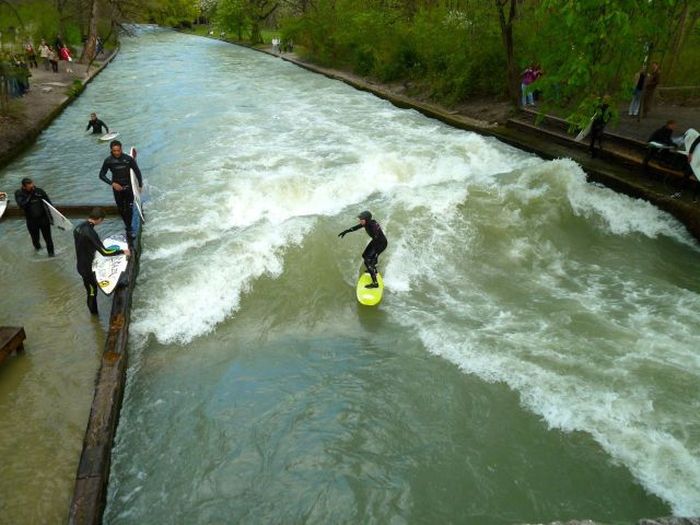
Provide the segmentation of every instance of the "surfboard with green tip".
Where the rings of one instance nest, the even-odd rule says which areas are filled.
[[[366,288],[365,286],[373,281],[372,280],[370,274],[365,272],[360,275],[356,289],[357,298],[360,304],[367,306],[374,306],[380,303],[381,299],[382,299],[384,286],[382,277],[380,273],[377,273],[378,288]]]

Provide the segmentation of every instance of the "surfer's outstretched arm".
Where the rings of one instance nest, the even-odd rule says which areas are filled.
[[[342,238],[348,233],[350,233],[358,230],[364,227],[363,226],[362,224],[358,224],[346,230],[345,230],[338,234],[338,237]]]

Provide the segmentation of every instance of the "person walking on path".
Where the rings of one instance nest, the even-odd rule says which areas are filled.
[[[49,71],[50,67],[49,57],[50,53],[50,48],[47,44],[43,38],[42,40],[39,49],[40,58],[42,59],[42,63],[46,71]]]
[[[605,95],[600,101],[593,118],[590,135],[590,154],[592,158],[596,158],[595,142],[598,141],[598,149],[602,152],[602,140],[605,128],[612,116],[609,107],[610,99],[609,95]]]
[[[73,60],[69,49],[65,45],[61,48],[59,48],[59,57],[61,60],[66,62],[66,72],[71,73],[73,72],[70,64]]]
[[[58,55],[55,49],[50,47],[49,48],[48,55],[50,64],[52,69],[53,73],[58,73]]]
[[[132,225],[134,198],[133,191],[131,185],[130,170],[133,170],[137,178],[140,190],[143,184],[141,173],[135,159],[123,152],[121,142],[117,140],[113,140],[110,144],[111,155],[104,160],[103,165],[99,173],[99,178],[104,182],[112,187],[115,201],[126,228],[127,235],[131,240],[132,236]],[[111,172],[112,176],[111,181],[106,175],[107,171]]]
[[[652,108],[655,90],[660,82],[660,69],[658,63],[654,62],[651,66],[651,69],[645,79],[642,106],[642,117],[645,119]]]
[[[628,110],[628,116],[638,116],[645,82],[646,74],[642,68],[637,74],[635,78],[635,86],[633,92],[633,97]]]
[[[77,266],[77,271],[83,280],[87,295],[87,304],[90,314],[98,315],[97,300],[97,282],[92,267],[93,260],[97,251],[104,256],[115,256],[124,253],[129,257],[130,253],[128,249],[122,250],[118,248],[105,248],[94,228],[104,221],[105,213],[103,209],[97,207],[92,209],[88,219],[77,226],[73,231],[76,252]]]
[[[33,46],[32,42],[28,40],[25,44],[25,52],[27,63],[29,67],[38,68],[38,64],[36,58],[36,53]]]
[[[372,219],[372,214],[368,211],[363,211],[357,217],[360,223],[338,234],[338,237],[342,238],[348,233],[364,228],[367,234],[370,236],[371,240],[365,249],[362,254],[365,266],[372,279],[372,283],[366,285],[365,288],[378,288],[377,273],[378,256],[385,250],[388,244],[387,240],[378,222]]]
[[[51,234],[51,220],[47,209],[42,200],[52,203],[45,191],[40,188],[36,187],[31,178],[23,178],[21,182],[21,188],[15,192],[15,199],[19,207],[24,211],[25,215],[27,228],[30,234],[33,246],[37,251],[41,249],[40,236],[40,232],[44,239],[49,257],[54,257],[54,246]]]
[[[101,134],[103,133],[102,129],[105,128],[107,133],[109,133],[109,129],[107,125],[102,120],[98,119],[96,113],[91,113],[90,119],[87,125],[86,131],[92,127],[92,134]]]

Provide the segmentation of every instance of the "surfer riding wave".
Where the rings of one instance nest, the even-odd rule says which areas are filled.
[[[372,283],[366,285],[366,288],[378,288],[377,275],[377,271],[378,257],[386,248],[388,244],[387,240],[378,222],[372,218],[372,214],[368,211],[363,211],[357,217],[360,223],[338,234],[338,237],[342,238],[348,233],[364,228],[368,235],[372,239],[365,249],[362,254],[365,266],[372,279]]]

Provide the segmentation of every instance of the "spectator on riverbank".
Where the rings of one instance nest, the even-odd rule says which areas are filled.
[[[58,73],[58,55],[55,49],[51,47],[49,47],[49,55],[48,53],[49,60],[53,73]]]
[[[25,44],[25,51],[26,61],[29,67],[39,68],[36,57],[36,53],[33,46],[32,42],[28,40]]]
[[[529,105],[535,106],[534,96],[531,90],[529,90],[529,86],[536,80],[537,76],[536,70],[534,65],[531,65],[524,70],[521,75],[521,106],[525,107]]]
[[[71,67],[71,64],[73,60],[69,49],[64,45],[59,51],[59,57],[61,60],[66,62],[66,73],[72,73],[73,71]]]
[[[96,52],[95,57],[97,57],[103,52],[104,48],[104,44],[100,36],[99,38],[99,35],[96,39]]]
[[[8,86],[8,93],[11,98],[18,98],[24,96],[29,90],[29,78],[32,76],[25,62],[18,55],[12,55],[0,59],[2,66],[2,74]]]
[[[598,141],[598,149],[602,152],[602,138],[606,127],[612,116],[610,109],[610,99],[609,95],[605,95],[599,102],[593,118],[590,135],[590,154],[592,158],[596,158],[595,142]]]
[[[628,111],[628,116],[638,116],[643,92],[646,74],[643,68],[635,75],[635,86],[633,90],[633,96]]]
[[[49,56],[50,51],[50,47],[49,47],[44,39],[42,39],[39,49],[40,58],[42,59],[42,63],[46,71],[49,71],[50,67]]]
[[[60,34],[57,34],[57,35],[54,42],[54,49],[58,52],[64,45],[64,43]]]
[[[655,90],[660,82],[660,69],[658,63],[654,62],[651,66],[651,69],[647,75],[644,85],[642,107],[642,115],[645,119],[652,108]]]

